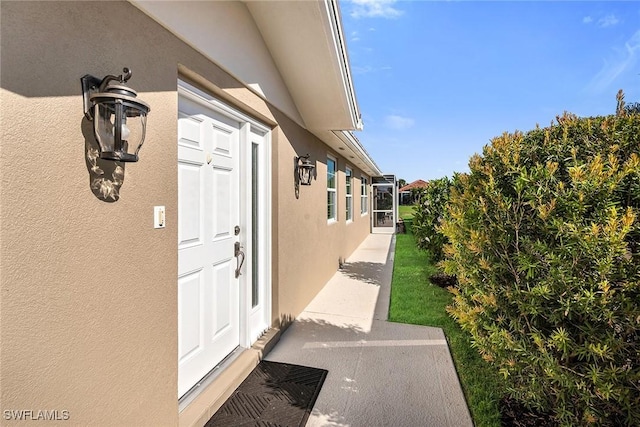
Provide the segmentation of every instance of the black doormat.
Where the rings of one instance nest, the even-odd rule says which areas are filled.
[[[241,384],[207,423],[205,427],[223,426],[234,427],[254,426],[259,427],[283,427],[304,426],[308,418],[328,372],[327,370],[290,364],[262,361]]]

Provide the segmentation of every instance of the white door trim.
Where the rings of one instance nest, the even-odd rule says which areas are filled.
[[[241,174],[241,180],[247,183],[253,183],[254,179],[253,160],[255,146],[255,154],[257,163],[256,178],[257,188],[253,189],[251,185],[243,186],[241,215],[244,221],[241,225],[247,238],[256,234],[252,223],[252,209],[256,208],[260,214],[256,219],[258,232],[257,248],[247,242],[245,267],[242,273],[247,275],[247,283],[241,290],[241,319],[246,320],[241,325],[241,341],[245,347],[249,347],[270,327],[271,321],[270,315],[271,311],[271,199],[271,134],[262,127],[253,126],[252,122],[247,122],[241,131],[241,138],[243,149]],[[253,306],[252,284],[254,271],[258,279],[257,287],[259,304]],[[254,258],[257,262],[254,269]]]
[[[178,95],[219,113],[241,123],[240,130],[240,202],[241,208],[240,217],[241,237],[240,241],[246,253],[246,258],[242,270],[245,280],[240,280],[240,347],[249,348],[271,324],[272,288],[271,249],[272,231],[271,134],[271,129],[253,118],[220,101],[211,95],[184,81],[178,79]],[[260,307],[252,307],[252,293],[253,251],[257,251],[259,262],[255,270],[259,276],[258,286],[260,295]],[[258,182],[257,199],[252,198],[252,148],[257,145]],[[252,204],[257,200],[258,248],[252,248]]]
[[[178,93],[196,102],[200,103],[208,108],[213,108],[233,119],[242,122],[246,122],[250,124],[252,129],[254,128],[259,131],[265,133],[270,133],[271,128],[259,122],[252,117],[241,112],[226,104],[209,94],[182,80],[178,80]]]
[[[383,234],[395,234],[396,230],[397,214],[396,215],[397,194],[395,184],[384,182],[382,183],[373,183],[372,186],[371,209],[371,215],[372,233]],[[391,195],[392,205],[390,209],[380,209],[376,207],[377,200],[376,197],[376,189],[379,187],[391,187],[392,191]],[[383,214],[385,218],[385,227],[376,226],[378,214]],[[387,225],[386,221],[390,221]]]

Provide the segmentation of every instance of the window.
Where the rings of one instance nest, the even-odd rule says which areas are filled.
[[[368,210],[368,181],[366,177],[362,176],[361,177],[361,214],[363,215],[367,214]]]
[[[253,142],[252,147],[252,176],[251,180],[252,198],[252,217],[251,221],[252,225],[252,265],[252,308],[254,308],[261,302],[259,297],[260,289],[259,265],[260,261],[259,256],[259,227],[260,223],[258,215],[260,207],[259,202],[260,183],[259,176],[260,178],[259,162],[260,158],[259,145]]]
[[[337,209],[336,211],[337,200],[336,179],[337,181],[336,172],[336,160],[328,156],[327,161],[327,217],[328,221],[337,221]]]
[[[353,204],[352,183],[352,170],[347,167],[345,171],[346,193],[346,221],[352,221]]]

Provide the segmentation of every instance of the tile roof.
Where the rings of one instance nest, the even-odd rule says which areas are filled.
[[[414,188],[424,188],[428,187],[429,183],[424,181],[420,179],[406,185],[398,190],[401,192],[408,191],[409,191]]]

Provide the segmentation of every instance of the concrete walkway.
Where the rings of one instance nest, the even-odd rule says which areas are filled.
[[[267,356],[266,360],[297,364],[327,369],[329,373],[306,426],[395,427],[449,426],[454,427],[473,426],[443,332],[440,328],[409,325],[387,322],[395,242],[392,235],[370,235],[366,239],[303,312],[284,333],[280,341]]]

